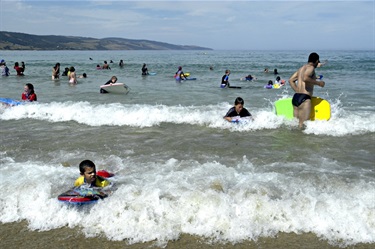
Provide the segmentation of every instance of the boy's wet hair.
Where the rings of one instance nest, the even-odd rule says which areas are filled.
[[[82,174],[84,173],[86,168],[94,168],[96,167],[94,163],[90,160],[86,160],[82,161],[79,165],[79,169]]]
[[[234,102],[235,105],[239,104],[244,105],[244,101],[241,97],[237,97],[235,100],[235,104]]]

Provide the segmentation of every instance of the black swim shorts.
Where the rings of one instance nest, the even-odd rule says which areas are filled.
[[[293,97],[292,102],[293,106],[299,107],[305,100],[310,99],[311,99],[311,96],[307,95],[308,94],[299,93],[295,93]]]

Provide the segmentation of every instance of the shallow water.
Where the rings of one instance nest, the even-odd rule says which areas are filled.
[[[280,98],[293,96],[291,87],[270,90],[262,88],[275,75],[263,73],[264,67],[277,68],[282,79],[286,79],[307,60],[308,51],[77,51],[3,51],[2,55],[10,68],[14,61],[26,61],[26,77],[2,77],[0,97],[19,99],[25,82],[33,82],[38,98],[38,103],[0,109],[1,135],[0,156],[0,223],[27,221],[28,229],[54,232],[63,227],[82,232],[87,237],[105,237],[110,241],[125,240],[131,243],[156,241],[156,245],[163,246],[183,235],[197,236],[218,242],[241,243],[262,238],[272,238],[280,233],[313,234],[333,245],[354,245],[360,243],[375,243],[375,227],[374,112],[374,51],[318,51],[322,60],[328,59],[328,64],[316,71],[323,76],[327,87],[315,89],[315,95],[327,99],[332,105],[332,118],[328,121],[306,122],[306,129],[299,131],[296,120],[287,120],[274,114],[273,102]],[[112,179],[117,188],[113,195],[91,207],[78,208],[65,205],[57,201],[56,196],[71,187],[78,174],[78,163],[85,159],[92,159],[99,169],[106,169],[116,174]],[[238,95],[244,98],[246,107],[254,117],[254,121],[246,124],[230,124],[221,119]],[[78,74],[87,73],[89,78],[79,80],[77,85],[71,87],[63,76],[59,81],[51,81],[51,67],[58,61],[63,67],[74,65]],[[132,89],[127,95],[99,94],[99,86],[107,81],[113,74]],[[173,75],[179,65],[198,80],[179,83],[174,82]],[[226,68],[231,69],[230,81],[243,89],[219,89],[220,80]],[[95,71],[95,65],[111,59],[115,62],[108,71]],[[141,77],[140,72],[143,63],[147,63],[150,71],[158,73],[154,76]],[[259,78],[253,82],[239,81],[248,73]],[[116,64],[122,58],[126,66],[120,69]]]

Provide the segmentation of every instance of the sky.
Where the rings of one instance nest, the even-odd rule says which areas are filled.
[[[312,0],[288,1],[278,0],[270,1],[266,0],[254,1],[180,1],[176,0],[172,1],[108,1],[104,0],[96,1],[89,1],[43,0],[39,1],[27,0],[0,0],[0,30],[40,35],[53,35],[76,36],[99,38],[115,37],[131,39],[140,39],[164,42],[177,45],[193,45],[211,48],[217,50],[340,50],[344,49],[375,50],[375,0],[359,1],[342,1]]]

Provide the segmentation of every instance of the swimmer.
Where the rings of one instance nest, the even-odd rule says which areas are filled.
[[[267,85],[264,86],[264,88],[268,89],[272,89],[273,87],[273,81],[271,80],[269,80]]]
[[[56,63],[54,67],[52,69],[52,80],[59,79],[60,69],[60,63]]]
[[[245,108],[244,107],[244,101],[241,97],[237,97],[235,100],[234,105],[235,106],[231,107],[223,118],[228,121],[231,122],[235,121],[233,120],[238,120],[242,118],[246,118],[252,120],[252,116],[250,112]]]
[[[82,175],[78,178],[77,178],[74,184],[75,187],[78,187],[84,185],[88,187],[105,187],[110,185],[110,182],[104,178],[97,175],[96,174],[96,167],[94,163],[90,160],[83,160],[79,165],[80,175]]]
[[[219,87],[223,88],[230,87],[229,78],[230,72],[231,74],[230,70],[226,70],[224,75],[222,77],[221,86]]]
[[[180,67],[179,65],[178,70],[175,75],[176,82],[177,81],[185,80],[186,78],[186,77],[183,72],[182,69],[181,65]]]
[[[102,69],[104,69],[111,70],[111,69],[108,64],[107,61],[104,61],[104,63],[102,67]]]
[[[149,73],[148,74],[148,69],[145,63],[144,63],[141,70],[142,71],[142,75],[148,75]]]
[[[116,83],[117,82],[117,78],[116,76],[112,76],[110,80],[109,80],[103,85],[111,85]],[[109,92],[101,88],[100,91],[100,93],[107,93]]]
[[[34,102],[32,101],[37,101],[37,96],[34,91],[34,87],[33,84],[29,83],[27,83],[24,87],[24,91],[21,96],[21,98],[23,101]]]

